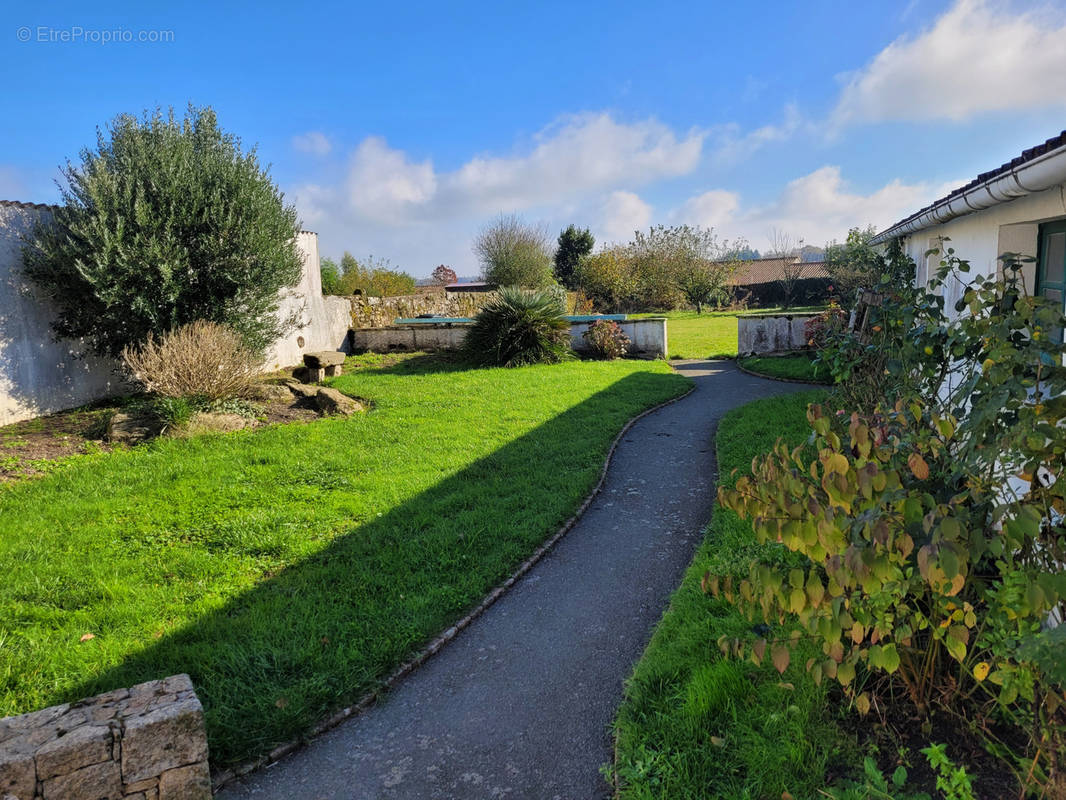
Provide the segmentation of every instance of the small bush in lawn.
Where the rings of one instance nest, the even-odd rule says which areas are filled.
[[[582,335],[592,352],[597,358],[609,360],[624,357],[631,342],[617,323],[611,320],[595,320]]]
[[[523,290],[516,287],[503,287],[499,293],[499,297],[482,308],[466,337],[463,346],[466,355],[476,363],[508,367],[539,363],[555,363],[571,358],[569,323],[562,315],[557,297],[548,292]]]
[[[140,347],[126,347],[121,354],[128,373],[150,393],[168,398],[199,398],[209,401],[246,396],[256,376],[257,359],[243,344],[237,333],[217,323],[198,321],[178,328],[157,339],[152,333]]]

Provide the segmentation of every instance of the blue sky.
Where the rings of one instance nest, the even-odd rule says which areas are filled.
[[[916,0],[897,2],[499,3],[487,2],[382,4],[244,5],[222,2],[154,10],[142,4],[48,4],[46,8],[5,6],[0,34],[9,78],[0,101],[0,198],[52,202],[59,165],[94,141],[96,128],[117,115],[161,106],[212,105],[225,129],[254,145],[309,229],[319,231],[323,255],[374,254],[421,277],[443,262],[466,274],[477,274],[470,240],[495,214],[514,212],[555,232],[570,222],[591,227],[600,242],[627,239],[634,228],[683,222],[713,226],[722,238],[744,237],[763,250],[774,228],[813,245],[844,236],[851,225],[885,225],[1066,127],[1066,5],[998,0]]]

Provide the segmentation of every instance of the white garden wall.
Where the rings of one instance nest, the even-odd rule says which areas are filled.
[[[127,390],[115,361],[85,355],[80,343],[68,340],[56,341],[50,327],[55,314],[50,303],[22,276],[21,248],[38,220],[50,220],[51,210],[46,206],[0,201],[0,426],[92,402]],[[269,352],[264,368],[271,370],[300,363],[305,351],[344,349],[350,322],[350,304],[346,298],[324,298],[321,293],[317,234],[302,231],[298,241],[305,263],[300,283],[283,295],[280,312],[284,318],[296,312],[300,326],[281,339]]]

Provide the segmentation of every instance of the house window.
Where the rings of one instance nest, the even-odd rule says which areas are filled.
[[[1066,245],[1066,220],[1040,225],[1037,289],[1039,293],[1066,309]],[[1055,332],[1056,339],[1061,342],[1064,333],[1061,328]]]

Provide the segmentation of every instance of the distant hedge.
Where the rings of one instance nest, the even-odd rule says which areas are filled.
[[[733,300],[748,299],[748,305],[754,307],[774,307],[783,305],[785,297],[782,283],[770,282],[744,285],[733,287]],[[827,277],[798,279],[793,286],[792,306],[822,305],[829,302],[831,279]]]

